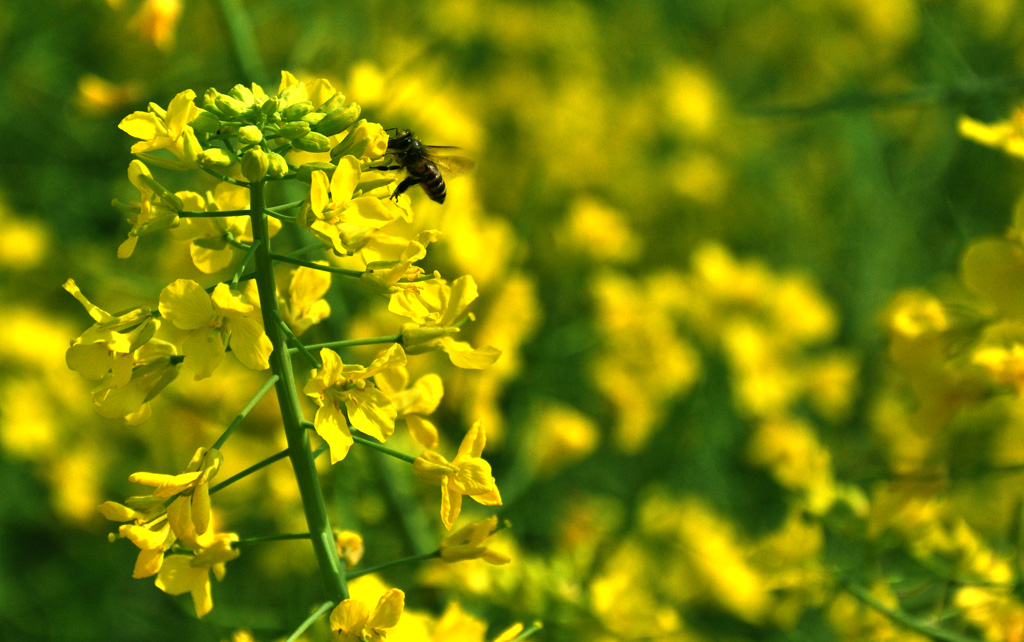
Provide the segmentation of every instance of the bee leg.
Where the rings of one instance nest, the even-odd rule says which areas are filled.
[[[390,171],[404,169],[404,167],[400,165],[394,165],[392,166],[379,166],[369,168],[375,171]]]
[[[392,199],[397,199],[402,194],[410,188],[422,182],[422,179],[418,179],[408,175],[403,181],[401,181],[391,196]]]

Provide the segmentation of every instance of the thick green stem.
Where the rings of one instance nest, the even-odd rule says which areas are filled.
[[[279,315],[267,217],[264,212],[265,198],[263,181],[252,185],[250,202],[254,240],[261,241],[255,256],[256,279],[260,297],[265,332],[273,345],[270,361],[271,370],[278,376],[276,389],[291,461],[300,493],[314,551],[317,558],[321,578],[328,599],[336,603],[349,598],[344,567],[340,564],[307,432],[303,425],[303,418],[295,384],[293,370],[284,334],[277,320]]]

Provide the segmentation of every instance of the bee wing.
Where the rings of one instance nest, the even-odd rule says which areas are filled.
[[[446,179],[454,178],[464,174],[475,168],[475,162],[469,158],[458,156],[432,155],[430,158],[441,171]]]

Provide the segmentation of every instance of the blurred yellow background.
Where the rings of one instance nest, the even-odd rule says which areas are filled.
[[[283,639],[322,597],[308,545],[284,541],[248,549],[214,590],[217,609],[198,622],[189,605],[130,577],[135,551],[123,541],[111,545],[97,504],[138,492],[126,479],[135,470],[178,472],[198,446],[211,443],[264,379],[235,364],[202,383],[183,375],[153,404],[154,418],[139,427],[99,417],[91,407],[90,386],[65,366],[64,351],[90,320],[60,285],[70,276],[107,311],[150,304],[171,279],[200,277],[173,236],[146,236],[130,260],[115,257],[128,227],[110,200],[127,199],[130,138],[116,127],[123,116],[184,91],[257,82],[274,91],[285,68],[304,79],[326,77],[376,123],[414,130],[425,143],[460,147],[477,162],[476,173],[451,180],[443,207],[413,189],[417,228],[443,230],[424,265],[450,278],[471,273],[481,288],[470,336],[505,353],[489,371],[459,371],[428,355],[412,369],[443,374],[446,396],[435,419],[451,452],[475,418],[487,422],[489,455],[512,527],[497,538],[513,564],[494,568],[479,561],[398,569],[380,579],[403,590],[437,642],[491,640],[513,622],[543,621],[537,640],[902,640],[925,634],[885,610],[976,639],[1024,640],[1024,607],[1019,600],[1024,415],[1017,375],[969,353],[981,324],[1016,318],[987,283],[985,269],[957,282],[961,259],[972,240],[1005,235],[1023,182],[1018,160],[958,138],[957,119],[964,114],[988,122],[1007,118],[1024,86],[1022,3],[1003,0],[944,2],[899,0],[586,2],[170,0],[13,1],[0,12],[0,489],[0,640],[228,640],[243,628],[259,640]],[[322,473],[335,525],[364,534],[367,567],[437,546],[436,491],[368,450]],[[220,520],[249,535],[303,530],[301,508],[288,465],[278,464],[223,493]],[[310,329],[311,342],[383,334],[396,323],[380,301],[338,278],[329,294],[333,325]],[[271,394],[231,440],[226,477],[277,451],[284,444]],[[172,189],[187,189],[186,176],[166,175]],[[345,354],[366,363],[375,353],[353,349]],[[438,625],[442,613],[472,627]]]

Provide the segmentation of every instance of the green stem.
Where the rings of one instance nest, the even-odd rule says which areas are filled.
[[[289,453],[303,505],[322,582],[328,599],[336,603],[348,598],[345,570],[339,561],[314,459],[310,447],[309,435],[303,425],[303,417],[295,383],[293,370],[283,331],[276,321],[279,314],[273,261],[271,257],[268,219],[264,212],[265,202],[264,185],[262,181],[256,183],[251,190],[252,226],[254,239],[261,242],[255,257],[256,279],[260,298],[265,331],[273,346],[270,363],[273,372],[279,376],[276,387]]]
[[[354,442],[392,457],[398,459],[405,461],[411,464],[416,461],[416,457],[408,455],[384,446],[374,440],[365,438],[357,435],[352,435]]]
[[[297,219],[295,216],[288,215],[277,213],[267,209],[265,211],[267,215],[275,218],[279,220],[284,222],[295,223]]]
[[[406,558],[404,558],[381,564],[370,568],[349,572],[347,576],[350,580],[361,576],[374,573],[397,566],[436,558],[440,558],[441,554],[440,548],[431,552]]]
[[[304,201],[300,200],[286,203],[279,205],[265,208],[266,211],[275,213],[279,210],[291,209],[302,205]]]
[[[233,290],[236,288],[240,279],[242,272],[251,260],[255,253],[256,248],[260,245],[260,242],[256,241],[250,247],[232,278],[230,286]]]
[[[292,257],[296,257],[302,254],[313,251],[322,249],[325,247],[322,243],[318,243],[313,245],[309,245],[299,249],[288,252],[286,256]]]
[[[287,638],[285,642],[294,642],[313,624],[322,617],[336,605],[331,601],[325,601],[308,617],[301,623],[291,635]]]
[[[866,589],[850,582],[841,580],[841,586],[860,601],[891,619],[891,620],[923,635],[942,642],[978,642],[976,639],[961,635],[929,624],[902,611],[891,609],[879,600]]]
[[[267,466],[288,456],[288,450],[285,449],[260,461],[227,479],[211,487],[209,491],[212,494],[250,475]]]
[[[278,382],[279,376],[275,374],[268,379],[243,409],[238,414],[232,422],[212,446],[213,449],[220,449],[229,437],[252,409],[269,390],[273,386]]]
[[[351,435],[354,442],[401,460],[411,463],[416,462],[416,457],[411,456],[392,449],[388,448],[373,440],[362,437],[358,435]],[[312,422],[304,421],[303,426],[307,429],[315,429],[315,425]]]
[[[319,270],[358,278],[364,275],[366,271],[358,270],[354,270],[319,264],[314,262],[296,258],[286,255],[272,253],[271,256],[276,261],[293,264]]]
[[[304,345],[285,322],[278,312],[277,320],[283,331],[288,337],[295,348],[306,357],[314,368],[321,368],[322,364]],[[289,351],[293,350],[290,347]]]
[[[240,539],[232,543],[232,546],[236,548],[245,545],[273,541],[281,541],[303,539],[310,539],[311,533],[295,533],[277,534]]]
[[[365,345],[396,343],[401,343],[402,339],[401,333],[395,335],[363,339],[343,340],[317,344],[311,344],[306,346],[307,350],[318,350],[324,348],[341,348]]]
[[[248,251],[255,245],[255,241],[251,244],[244,243],[235,239],[233,234],[229,232],[224,233],[223,240],[230,245],[236,248]]]

